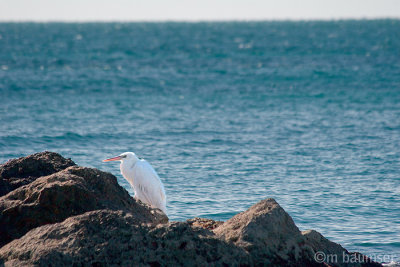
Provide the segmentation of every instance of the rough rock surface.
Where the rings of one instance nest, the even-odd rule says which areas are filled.
[[[328,240],[314,230],[300,232],[292,219],[274,199],[265,199],[225,222],[221,222],[202,218],[196,218],[181,222],[167,223],[168,219],[161,211],[136,201],[118,184],[115,176],[95,169],[74,166],[70,167],[56,163],[69,162],[58,155],[50,152],[36,154],[42,159],[48,156],[48,161],[55,167],[49,172],[15,167],[28,159],[18,159],[3,165],[1,170],[9,177],[30,178],[29,182],[0,197],[0,247],[0,265],[13,266],[117,266],[167,266],[321,266],[382,266],[369,260],[360,253],[350,253],[339,245]],[[314,257],[318,251],[328,255],[337,255],[337,261],[319,261]],[[45,159],[39,166],[48,166]],[[350,257],[359,261],[346,262]]]
[[[70,218],[61,223],[47,225],[34,229],[21,238],[13,241],[0,249],[0,258],[4,260],[7,266],[33,265],[50,266],[72,266],[72,264],[90,266],[199,266],[222,265],[238,266],[242,263],[249,263],[249,257],[244,251],[216,238],[210,231],[197,227],[193,228],[186,223],[178,222],[166,224],[161,224],[156,227],[136,224],[136,218],[132,214],[119,211],[102,210],[90,212]]]
[[[217,221],[210,219],[195,217],[197,218],[189,219],[188,218],[187,223],[193,227],[200,227],[205,229],[212,230],[216,228],[220,225],[224,223],[223,221]]]
[[[353,266],[358,264],[350,264],[346,265],[346,263],[357,262],[362,263],[359,265],[370,266],[382,266],[379,264],[375,263],[370,259],[363,255],[359,253],[353,252],[349,252],[344,248],[342,246],[327,239],[318,232],[314,230],[301,231],[301,233],[304,237],[307,245],[308,245],[313,249],[314,255],[318,255],[319,252],[322,256],[319,260],[323,259],[327,265],[335,266]],[[344,263],[342,264],[334,264],[336,263]],[[315,257],[318,259],[318,256]]]
[[[265,199],[250,208],[246,211],[238,214],[214,230],[215,234],[228,242],[243,248],[250,253],[255,260],[255,265],[268,265],[295,264],[300,263],[310,265],[314,264],[314,261],[309,261],[312,257],[313,253],[309,246],[305,246],[304,238],[292,219],[279,205],[274,199]]]
[[[89,211],[100,209],[126,210],[136,214],[135,219],[139,222],[153,223],[168,222],[167,216],[157,209],[151,209],[143,204],[139,204],[122,187],[118,185],[116,177],[111,174],[95,169],[73,166],[66,169],[47,176],[41,177],[27,185],[18,188],[6,195],[0,198],[0,247],[13,239],[20,237],[33,228],[50,223],[60,222],[71,216],[77,215]]]
[[[29,156],[10,160],[0,166],[0,197],[19,187],[30,183],[39,177],[49,175],[75,165],[75,163],[70,159],[66,159],[57,153],[45,151],[33,154]]]
[[[318,266],[322,265],[327,266],[380,266],[370,261],[356,260],[352,262],[344,260],[341,256],[344,255],[349,259],[353,254],[349,252],[339,245],[326,239],[316,231],[310,231],[300,232],[290,215],[272,198],[263,200],[249,208],[247,211],[240,213],[213,230],[216,235],[222,239],[237,246],[245,249],[251,256],[255,265],[266,266]],[[316,254],[322,252],[326,255],[338,255],[337,258],[331,261],[320,261]]]

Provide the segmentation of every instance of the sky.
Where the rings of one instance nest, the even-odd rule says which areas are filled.
[[[209,21],[232,20],[291,20],[329,19],[400,18],[400,0],[0,0],[0,21]]]

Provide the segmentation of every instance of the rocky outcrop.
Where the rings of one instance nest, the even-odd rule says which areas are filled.
[[[295,265],[299,263],[307,265],[311,265],[316,263],[312,260],[313,252],[308,245],[306,247],[304,238],[290,216],[284,211],[274,199],[266,199],[253,206],[246,211],[238,214],[214,230],[215,234],[228,242],[245,249],[255,260],[255,265],[280,265],[284,264]]]
[[[73,166],[66,169],[47,176],[43,176],[24,186],[20,187],[0,198],[0,246],[12,240],[20,237],[30,230],[39,226],[63,221],[68,217],[99,209],[126,210],[136,214],[135,218],[138,222],[155,223],[168,222],[167,216],[157,209],[152,209],[135,201],[123,188],[118,185],[116,177],[111,174],[95,169]]]
[[[227,242],[242,248],[248,252],[253,260],[253,263],[258,266],[318,266],[322,265],[327,266],[375,266],[371,261],[357,260],[352,261],[348,260],[354,254],[349,252],[338,244],[330,241],[325,238],[317,232],[312,230],[303,232],[299,230],[290,216],[275,200],[270,198],[261,201],[251,207],[246,211],[236,215],[226,222],[213,230],[216,235]],[[325,258],[317,256],[320,254]]]
[[[326,263],[327,265],[336,266],[382,266],[379,264],[374,262],[366,256],[356,252],[349,252],[344,248],[342,246],[327,239],[321,234],[314,230],[301,231],[301,233],[305,239],[306,244],[312,248],[313,252],[314,260],[317,261]],[[351,264],[353,262],[356,264]]]
[[[75,163],[70,159],[66,159],[57,153],[45,151],[45,152],[36,153],[29,156],[11,160],[0,166],[0,197],[21,186],[31,183],[39,177],[49,175],[75,165]]]
[[[0,257],[6,262],[6,266],[34,265],[51,266],[79,265],[92,266],[194,266],[223,265],[238,266],[241,262],[248,263],[249,259],[245,252],[218,239],[209,231],[198,227],[193,228],[186,223],[177,222],[150,227],[146,225],[137,224],[135,215],[120,211],[101,210],[90,212],[70,218],[61,223],[43,226],[30,231],[23,237],[13,241],[0,249]]]
[[[165,214],[133,199],[118,183],[113,175],[94,169],[75,166],[71,166],[35,179],[0,198],[0,242],[5,245],[0,249],[0,265],[13,266],[63,266],[67,265],[86,266],[212,266],[380,266],[359,253],[350,253],[339,245],[328,240],[314,230],[300,232],[290,216],[274,199],[264,199],[244,212],[238,214],[226,222],[220,222],[209,219],[199,218],[190,219],[185,222],[169,222]],[[327,255],[337,255],[336,258],[320,258],[318,252]],[[24,172],[26,177],[35,177],[28,172]]]

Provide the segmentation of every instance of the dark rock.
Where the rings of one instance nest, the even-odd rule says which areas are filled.
[[[51,175],[38,178],[33,182],[17,189],[0,198],[0,246],[16,238],[19,238],[31,229],[43,225],[53,223],[60,222],[71,216],[98,209],[124,209],[135,214],[136,223],[156,223],[167,222],[168,218],[162,212],[157,209],[151,209],[146,205],[136,202],[122,187],[118,185],[116,177],[109,173],[106,173],[95,169],[73,166]]]
[[[308,245],[313,249],[314,253],[323,253],[323,258],[325,258],[324,262],[330,265],[334,265],[334,261],[339,262],[343,262],[343,255],[348,254],[348,251],[338,244],[330,241],[324,237],[318,232],[314,230],[309,230],[301,232],[305,238]],[[326,257],[328,254],[332,260]],[[335,257],[336,259],[332,258]]]
[[[351,253],[339,245],[326,239],[316,231],[300,232],[290,216],[272,199],[263,200],[242,213],[236,215],[225,223],[203,218],[196,218],[181,222],[168,223],[168,217],[160,211],[135,200],[118,184],[115,176],[95,169],[73,166],[73,162],[51,152],[43,152],[28,157],[10,161],[0,167],[0,185],[5,184],[7,188],[2,191],[8,193],[0,198],[0,246],[4,245],[0,250],[0,266],[40,265],[45,266],[132,266],[177,266],[347,266],[381,266],[359,253]],[[326,255],[338,255],[333,260],[316,258],[317,252]]]
[[[350,253],[344,248],[342,246],[327,239],[318,232],[313,230],[302,231],[302,235],[306,238],[306,244],[310,246],[313,250],[315,259],[320,261],[323,260],[327,265],[334,266],[382,266],[379,264],[374,262],[370,259],[363,255],[359,253]]]
[[[298,266],[312,266],[319,265],[313,260],[311,260],[313,256],[313,252],[310,247],[305,245],[304,238],[292,219],[279,205],[274,199],[266,199],[251,207],[246,211],[238,214],[215,229],[214,230],[217,236],[248,251],[255,261],[255,265],[272,265],[277,266],[281,265]]]
[[[138,222],[137,214],[128,211],[98,210],[71,217],[60,223],[44,225],[31,230],[19,239],[15,239],[0,249],[0,259],[8,266],[34,265],[49,266],[69,265],[82,266],[182,266],[382,266],[374,263],[364,264],[355,263],[351,264],[344,263],[330,264],[315,261],[315,251],[322,251],[327,254],[347,252],[344,248],[326,239],[315,231],[311,231],[300,233],[292,220],[273,199],[266,199],[223,224],[210,220],[197,218],[186,222],[173,222],[166,224],[145,224]],[[220,225],[212,231],[204,228],[216,226]],[[347,254],[362,256],[361,254]]]
[[[70,159],[66,159],[57,153],[45,151],[25,157],[10,160],[0,166],[0,197],[19,187],[30,183],[39,177],[49,175],[75,165],[75,163]]]
[[[273,199],[267,199],[261,201],[250,208],[246,211],[238,214],[220,226],[213,230],[217,236],[248,251],[252,258],[255,265],[282,266],[382,266],[373,262],[355,261],[349,262],[346,257],[353,255],[349,253],[344,248],[337,244],[328,240],[318,233],[314,231],[310,231],[301,233],[288,213]],[[318,252],[323,252],[325,256],[330,255],[339,255],[332,262],[320,261],[316,254]]]
[[[245,266],[251,264],[251,260],[245,251],[216,238],[212,232],[198,227],[192,228],[189,224],[176,222],[167,224],[161,224],[154,227],[146,225],[138,225],[134,215],[121,211],[99,210],[69,218],[61,223],[43,226],[32,230],[21,238],[13,241],[0,249],[0,256],[8,266],[34,265],[49,266],[94,266],[227,266]]]

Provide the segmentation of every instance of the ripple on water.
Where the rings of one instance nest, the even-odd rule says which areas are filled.
[[[289,212],[300,229],[316,229],[325,236],[353,251],[360,251],[368,255],[385,253],[397,255],[394,260],[400,260],[398,253],[400,185],[398,172],[400,149],[400,93],[398,89],[400,68],[396,57],[400,41],[398,20],[372,21],[215,23],[185,23],[71,24],[0,24],[0,60],[7,69],[0,72],[0,162],[46,149],[58,152],[82,165],[99,168],[116,175],[120,184],[132,195],[133,191],[120,174],[118,164],[103,164],[100,160],[127,151],[133,151],[153,165],[164,182],[168,199],[168,211],[171,220],[183,220],[196,216],[209,217],[218,220],[226,220],[264,198],[273,197]],[[239,50],[238,44],[252,45]],[[56,31],[58,40],[50,38]],[[285,42],[296,46],[282,47]],[[72,39],[74,46],[66,46]]]

